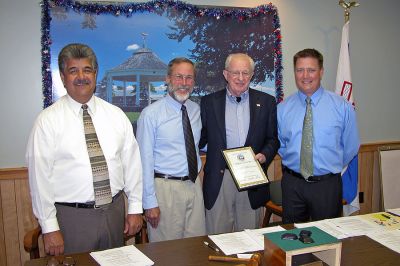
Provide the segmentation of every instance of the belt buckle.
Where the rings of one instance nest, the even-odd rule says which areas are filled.
[[[310,183],[314,183],[320,181],[320,179],[319,178],[315,179],[314,180],[315,176],[311,176],[307,178],[306,181]]]

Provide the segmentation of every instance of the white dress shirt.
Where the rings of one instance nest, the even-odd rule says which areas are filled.
[[[60,230],[59,229],[54,202],[78,202],[82,203],[94,201],[93,177],[86,145],[83,125],[81,104],[73,100],[69,95],[65,95],[52,105],[41,112],[36,120],[28,142],[26,155],[29,171],[29,180],[34,214],[38,219],[44,233]],[[142,169],[139,148],[133,133],[132,125],[126,115],[117,107],[97,97],[93,96],[87,104],[102,149],[107,162],[111,188],[113,196],[123,189],[128,197],[128,214],[142,213]]]

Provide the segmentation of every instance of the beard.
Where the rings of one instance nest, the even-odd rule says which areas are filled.
[[[175,86],[177,87],[175,87],[170,84],[168,84],[168,91],[172,98],[181,103],[183,103],[189,98],[192,91],[193,91],[193,87],[185,85]],[[184,95],[177,93],[180,91],[186,91],[186,93]]]

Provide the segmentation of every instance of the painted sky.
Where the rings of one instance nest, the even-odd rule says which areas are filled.
[[[52,19],[50,29],[50,35],[52,40],[51,51],[51,64],[53,83],[54,96],[57,98],[64,94],[65,90],[60,80],[57,63],[57,56],[61,49],[67,44],[75,42],[84,43],[90,46],[95,52],[98,58],[99,64],[99,69],[98,82],[102,79],[106,71],[117,66],[128,59],[135,50],[135,48],[143,47],[144,42],[142,33],[146,34],[146,47],[154,51],[166,65],[173,58],[179,56],[189,57],[190,54],[189,49],[193,49],[194,45],[192,41],[186,38],[179,42],[172,40],[167,37],[167,33],[172,33],[168,27],[173,25],[167,17],[148,12],[134,14],[129,18],[122,16],[118,17],[108,14],[94,16],[95,22],[97,27],[93,29],[88,28],[82,29],[82,24],[85,19],[85,14],[79,14],[73,11],[68,11],[65,18],[61,18],[54,13],[51,13]],[[264,87],[275,87],[273,82],[270,81],[262,85],[261,89],[274,95],[273,89],[269,91]]]

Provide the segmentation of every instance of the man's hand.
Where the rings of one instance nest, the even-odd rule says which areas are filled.
[[[156,208],[153,208],[145,210],[145,215],[146,219],[150,224],[153,228],[157,228],[160,218],[160,211],[159,207],[154,207]]]
[[[142,215],[140,214],[128,214],[125,221],[125,225],[124,234],[128,236],[132,236],[139,232],[142,226],[143,222]]]
[[[259,152],[256,156],[255,154],[255,159],[259,161],[260,164],[262,164],[266,162],[266,158],[264,154],[260,153]]]
[[[64,253],[64,242],[62,234],[60,230],[56,231],[55,231],[43,234],[44,246],[46,254],[53,255],[51,256],[56,256],[60,255]]]

